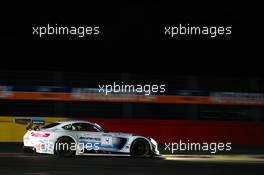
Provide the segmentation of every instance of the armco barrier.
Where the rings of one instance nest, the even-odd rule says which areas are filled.
[[[186,120],[146,120],[142,119],[138,120],[132,119],[95,119],[87,118],[86,120],[97,122],[103,126],[107,130],[111,131],[124,132],[128,132],[141,134],[155,138],[159,143],[174,142],[181,140],[185,142],[201,142],[230,142],[235,145],[241,145],[264,146],[263,132],[264,134],[264,123],[254,122],[232,121],[208,121]]]
[[[206,142],[230,142],[235,145],[256,146],[264,146],[264,141],[263,137],[264,129],[264,123],[256,122],[232,121],[206,121],[184,120],[157,120],[135,119],[107,119],[89,118],[84,119],[86,120],[96,122],[101,125],[106,130],[110,131],[123,132],[127,132],[149,136],[154,138],[160,143],[177,142],[181,140],[184,142],[197,142],[201,143]],[[0,117],[0,142],[21,142],[23,135],[25,132],[25,126],[19,124],[15,124],[12,122],[14,117]],[[67,118],[62,118],[44,117],[47,123],[53,122],[59,120],[63,120]],[[33,118],[31,117],[22,117],[25,118]]]
[[[16,118],[34,118],[32,117],[16,117],[4,116],[0,116],[0,142],[22,142],[23,136],[26,131],[26,125],[17,124],[13,123],[13,119]],[[49,123],[60,120],[65,120],[65,118],[61,118],[45,117],[46,124],[47,123]]]

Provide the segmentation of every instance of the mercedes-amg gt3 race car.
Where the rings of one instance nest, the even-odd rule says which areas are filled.
[[[135,157],[144,157],[157,156],[159,155],[158,146],[157,142],[153,139],[148,137],[126,133],[110,132],[104,131],[102,127],[96,123],[85,121],[61,121],[49,124],[42,127],[38,125],[33,128],[33,130],[31,126],[34,124],[39,124],[42,122],[40,120],[32,119],[23,138],[24,147],[24,151],[33,151],[37,153],[42,153],[53,154],[64,157],[68,156],[81,155],[117,155],[115,154],[129,155]],[[21,123],[21,120],[17,120],[16,124],[17,123]]]

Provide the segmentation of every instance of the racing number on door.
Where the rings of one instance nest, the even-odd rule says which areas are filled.
[[[112,145],[112,137],[106,136],[102,138],[102,145]]]

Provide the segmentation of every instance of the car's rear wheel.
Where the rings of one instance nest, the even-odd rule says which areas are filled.
[[[148,142],[144,139],[136,139],[132,144],[130,149],[130,153],[132,157],[145,157],[149,155],[150,155],[150,147]]]
[[[67,157],[74,156],[76,152],[76,151],[77,150],[73,149],[75,145],[74,145],[75,143],[73,139],[69,137],[62,137],[58,139],[55,145],[55,154],[60,157]]]

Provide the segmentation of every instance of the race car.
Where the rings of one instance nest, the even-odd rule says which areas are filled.
[[[52,154],[64,157],[79,155],[125,155],[135,157],[151,157],[159,155],[158,146],[157,142],[152,138],[133,134],[129,133],[109,132],[105,131],[101,126],[96,123],[92,122],[78,120],[70,121],[60,121],[49,124],[42,127],[38,125],[33,128],[32,127],[33,124],[40,124],[41,121],[35,119],[31,121],[25,121],[30,123],[27,128],[28,130],[23,137],[24,151],[28,152],[29,150],[37,153],[41,153]],[[17,123],[21,122],[21,120],[16,122]]]

